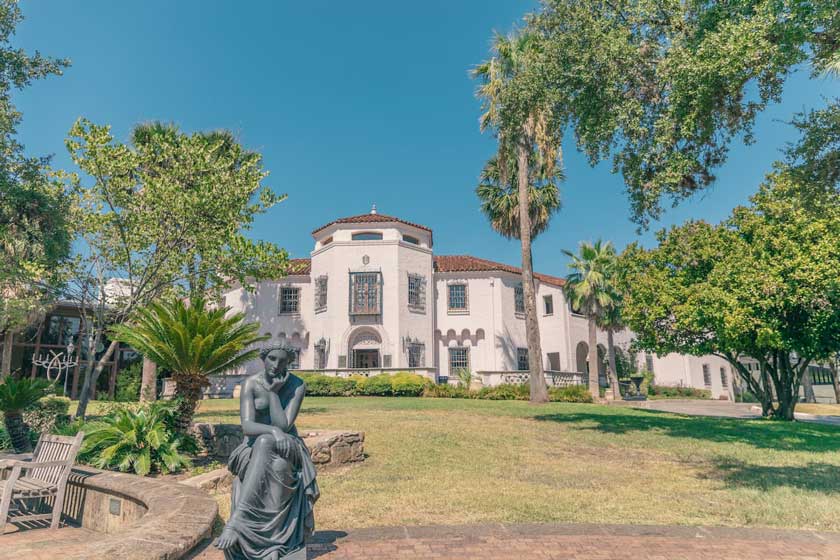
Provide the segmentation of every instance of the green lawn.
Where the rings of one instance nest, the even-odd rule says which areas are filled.
[[[840,416],[840,405],[836,404],[813,404],[801,403],[796,406],[796,412],[799,412],[818,415]]]
[[[327,428],[365,430],[368,459],[361,465],[319,475],[322,497],[315,510],[320,530],[403,524],[458,524],[482,522],[574,522],[770,526],[840,531],[840,431],[836,427],[812,424],[688,417],[656,412],[606,406],[556,403],[535,407],[523,402],[395,398],[307,398],[297,425],[303,430]],[[238,422],[236,400],[202,401],[198,419],[211,422]]]

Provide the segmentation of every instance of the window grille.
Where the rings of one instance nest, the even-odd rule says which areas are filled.
[[[416,274],[408,274],[408,304],[410,309],[422,311],[425,310],[425,286],[426,282],[424,276]]]
[[[383,366],[384,368],[388,368],[392,367],[392,356],[389,354],[384,354],[383,357]]]
[[[529,363],[528,348],[517,348],[517,369],[521,371],[529,371]]]
[[[448,309],[452,311],[467,311],[468,307],[467,284],[450,284],[448,287]]]
[[[381,313],[381,295],[382,286],[380,272],[358,272],[356,273],[350,273],[350,313],[353,315],[375,315]]]
[[[325,369],[327,360],[326,344],[322,343],[319,343],[314,346],[315,350],[315,363],[314,365],[315,369]]]
[[[450,372],[453,373],[460,369],[469,369],[469,352],[468,348],[462,347],[449,348],[449,362]]]
[[[339,355],[338,358],[338,367],[341,368],[346,368],[347,366],[347,355]]]
[[[408,345],[408,367],[412,368],[425,367],[425,345],[422,343],[412,343]]]
[[[301,353],[300,349],[293,349],[291,353],[292,353],[292,359],[288,365],[288,369],[293,370],[300,368],[300,353]]]
[[[521,283],[514,287],[514,292],[515,312],[520,314],[525,313],[524,289]]]
[[[726,373],[726,371],[724,367],[720,367],[720,373],[721,383],[723,388],[728,388],[728,379]]]
[[[317,278],[315,284],[315,311],[322,311],[327,308],[328,278],[325,274]]]
[[[295,287],[280,287],[280,313],[299,313],[300,289]]]
[[[544,304],[545,315],[553,315],[553,296],[549,295],[543,296]]]
[[[710,368],[708,364],[702,364],[702,368],[704,383],[705,387],[711,387],[712,383]]]

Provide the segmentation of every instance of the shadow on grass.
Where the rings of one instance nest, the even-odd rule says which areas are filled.
[[[717,463],[715,473],[710,478],[722,479],[728,486],[740,488],[747,488],[765,491],[782,487],[787,487],[818,492],[825,494],[840,494],[840,469],[837,465],[819,462],[811,462],[804,466],[767,466],[753,465],[739,461],[726,460]]]
[[[797,422],[793,423],[765,420],[752,420],[710,417],[681,416],[666,412],[652,411],[612,412],[608,414],[579,413],[536,415],[535,420],[575,425],[575,429],[597,431],[603,433],[620,435],[647,432],[654,432],[675,438],[687,438],[718,443],[740,443],[758,448],[788,451],[831,452],[840,450],[840,429],[834,426]]]

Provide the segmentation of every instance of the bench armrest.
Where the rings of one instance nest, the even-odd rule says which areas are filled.
[[[38,468],[47,468],[68,466],[67,461],[60,461],[38,462],[14,460],[0,460],[0,469],[7,469],[17,467],[19,467],[23,470],[28,470]]]

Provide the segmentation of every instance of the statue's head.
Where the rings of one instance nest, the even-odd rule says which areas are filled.
[[[294,359],[295,350],[289,346],[281,345],[276,346],[260,349],[260,356],[264,363],[265,370],[268,375],[283,381],[288,375],[288,366]]]

